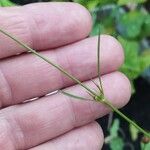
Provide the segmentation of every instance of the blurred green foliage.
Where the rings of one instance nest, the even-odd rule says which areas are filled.
[[[117,38],[121,43],[124,49],[125,53],[125,62],[121,68],[120,70],[127,75],[131,82],[142,74],[146,69],[150,67],[150,47],[149,43],[150,31],[150,15],[148,11],[145,6],[148,1],[144,0],[104,0],[106,1],[100,0],[73,0],[83,5],[88,8],[91,12],[93,16],[94,26],[91,35],[97,35],[99,31],[99,27],[101,30],[101,34],[109,34]]]
[[[144,150],[150,150],[150,143],[147,144],[141,143],[141,149]]]
[[[108,5],[113,4],[115,4],[119,6],[124,5],[126,5],[130,3],[131,4],[135,4],[136,3],[137,4],[146,2],[146,0],[73,0],[73,1],[81,4],[88,8],[90,10],[94,9],[98,6]]]
[[[131,135],[131,137],[132,141],[136,141],[138,138],[139,130],[136,128],[131,124],[130,123],[129,128]]]
[[[16,5],[12,2],[8,0],[0,0],[0,6],[2,7],[6,7],[13,6]]]
[[[123,150],[124,146],[125,146],[123,138],[120,136],[119,135],[120,125],[120,121],[118,119],[114,119],[114,120],[111,127],[110,126],[109,132],[109,136],[105,138],[105,143],[108,144],[109,144],[110,149],[113,150]]]

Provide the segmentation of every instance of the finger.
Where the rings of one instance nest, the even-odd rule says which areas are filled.
[[[12,149],[26,149],[40,144],[67,132],[73,129],[73,128],[81,126],[93,121],[98,118],[106,114],[110,111],[107,107],[99,103],[92,101],[81,101],[70,98],[61,94],[57,94],[42,98],[39,100],[20,105],[14,106],[9,107],[1,110],[0,116],[0,135],[2,135],[2,139],[0,144],[5,148],[2,149],[7,149],[9,145],[13,145]],[[129,82],[125,76],[120,73],[117,72],[105,75],[104,75],[102,79],[104,88],[105,95],[109,100],[111,102],[117,107],[121,107],[127,103],[129,99],[130,95],[130,87]],[[69,88],[66,90],[74,94],[89,98],[89,95],[80,87],[77,85]],[[94,85],[88,81],[86,85],[94,89]],[[9,142],[7,145],[5,144],[8,140]]]
[[[91,29],[91,17],[89,13],[85,8],[78,4],[74,3],[40,3],[36,4],[32,4],[20,7],[4,8],[0,8],[0,27],[6,30],[27,44],[31,47],[38,50],[42,50],[56,47],[68,44],[74,42],[83,38],[87,36]],[[1,34],[0,35],[0,58],[8,57],[9,56],[24,52],[26,50],[22,48],[10,39]]]
[[[22,56],[16,57],[2,61],[1,61],[0,65],[1,71],[0,76],[1,80],[0,87],[1,92],[0,94],[1,98],[0,101],[1,107],[16,104],[23,101],[34,97],[38,97],[46,94],[55,90],[74,84],[74,82],[66,77],[56,69],[50,65],[39,58],[30,54],[27,54]],[[96,57],[97,53],[97,37],[93,37],[58,49],[53,51],[47,51],[40,54],[44,55],[57,64],[58,64],[77,78],[82,81],[88,80],[97,76],[97,61]],[[110,36],[103,35],[101,38],[101,73],[104,74],[111,72],[119,68],[123,61],[123,51],[121,45],[117,41],[117,40]]]
[[[41,144],[41,145],[34,148],[31,148],[31,150],[81,150],[79,149],[85,150],[83,149],[90,150],[99,150],[102,148],[103,142],[104,141],[102,129],[100,127],[98,123],[94,122],[89,124],[75,129],[59,137],[47,142],[48,143]]]

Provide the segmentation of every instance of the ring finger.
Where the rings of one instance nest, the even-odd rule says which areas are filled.
[[[0,145],[3,145],[3,149],[6,149],[10,147],[13,149],[25,149],[33,147],[49,140],[67,132],[75,128],[86,124],[93,121],[98,118],[108,113],[110,111],[105,106],[100,104],[93,101],[83,101],[75,100],[71,98],[58,93],[58,94],[53,95],[41,98],[41,99],[23,104],[8,107],[0,111],[0,136],[2,137],[0,141]],[[129,82],[125,76],[118,72],[114,72],[103,76],[102,80],[105,94],[108,99],[117,107],[121,107],[127,103],[129,99],[130,95],[130,86]],[[77,95],[84,97],[89,98],[88,94],[78,85],[67,88],[66,90]],[[92,88],[96,88],[89,80],[85,84]]]

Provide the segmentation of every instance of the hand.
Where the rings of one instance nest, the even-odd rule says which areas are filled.
[[[102,131],[100,127],[94,120],[107,114],[111,111],[103,105],[93,101],[84,101],[76,100],[58,93],[47,96],[43,96],[53,91],[64,88],[71,93],[85,97],[89,95],[78,85],[74,85],[75,83],[66,77],[56,69],[37,57],[29,53],[13,41],[0,33],[0,108],[0,146],[2,150],[19,150],[23,149],[42,150],[98,150],[102,147],[104,139]],[[79,5],[74,3],[40,3],[28,5],[22,7],[0,8],[0,27],[1,27],[14,35],[34,49],[38,50],[43,55],[44,55],[54,62],[60,65],[87,85],[96,90],[96,88],[90,80],[92,77],[98,82],[97,77],[96,61],[97,45],[97,37],[86,38],[91,30],[92,23],[90,15],[86,9]],[[118,41],[112,37],[107,35],[102,35],[101,40],[101,69],[103,85],[106,97],[117,107],[121,107],[128,102],[130,95],[130,85],[128,79],[122,74],[116,71],[120,67],[123,62],[124,57],[122,48]],[[37,98],[31,101],[32,98]]]

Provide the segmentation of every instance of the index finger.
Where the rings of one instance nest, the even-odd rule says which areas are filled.
[[[89,33],[91,29],[91,17],[89,13],[85,8],[78,4],[74,3],[61,3],[52,2],[48,3],[42,3],[26,5],[21,7],[4,8],[0,8],[0,27],[6,30],[14,35],[34,49],[39,50],[43,50],[57,47],[61,46],[77,41],[86,37]],[[0,59],[21,53],[27,50],[22,48],[13,41],[0,33]]]

